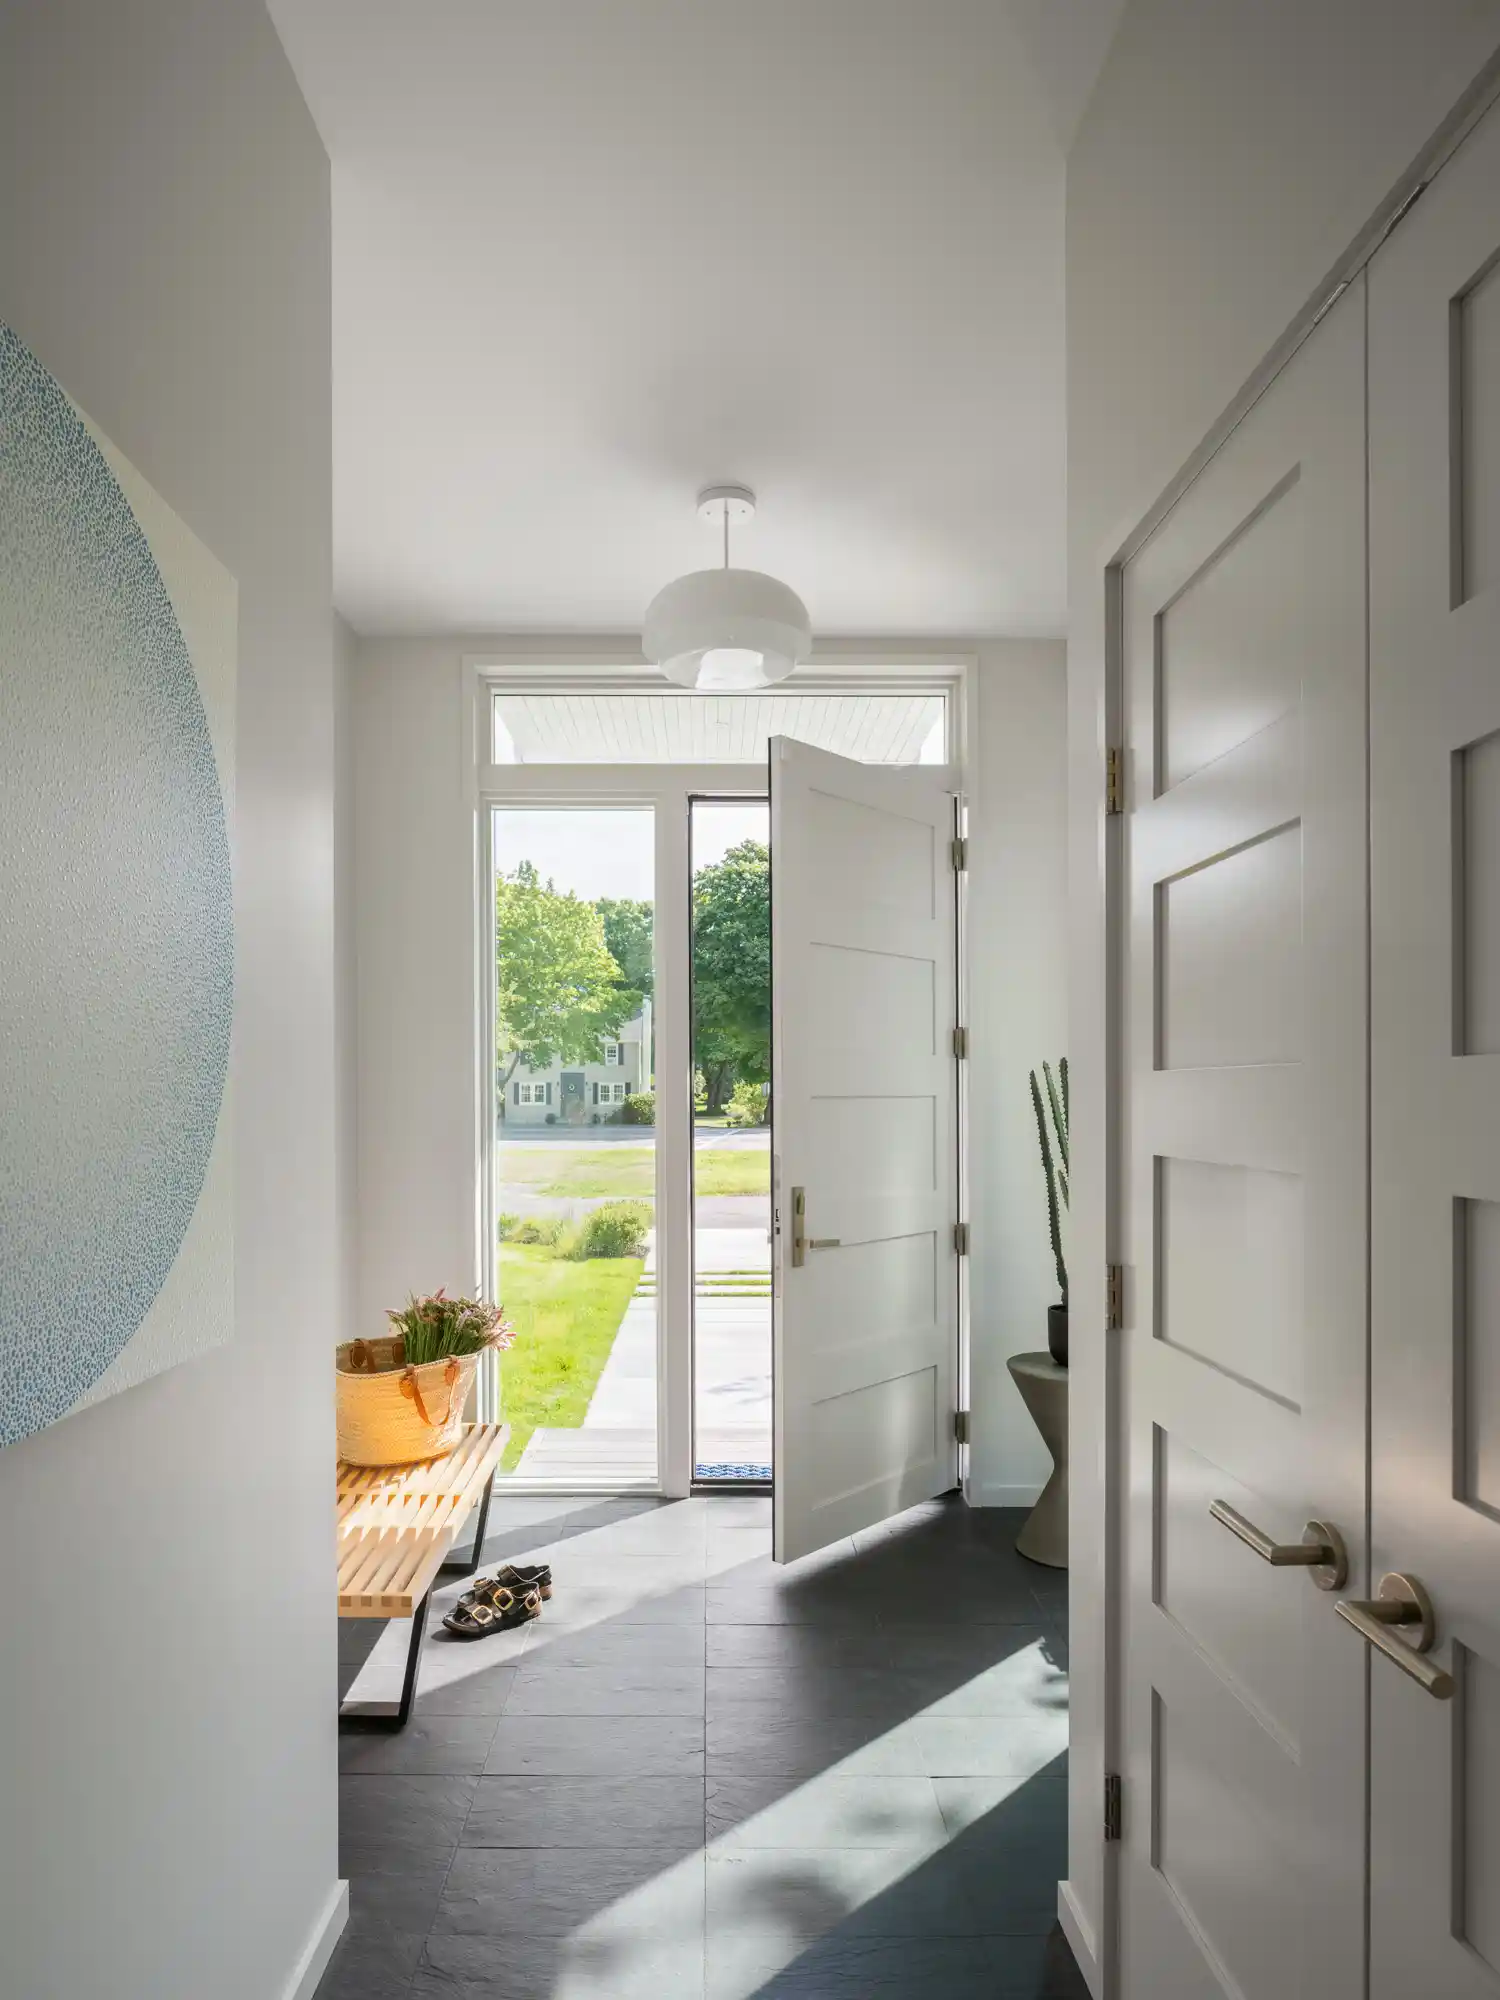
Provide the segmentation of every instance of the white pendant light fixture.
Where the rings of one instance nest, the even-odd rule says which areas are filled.
[[[754,518],[755,496],[742,486],[714,486],[699,494],[699,516],[723,529],[723,567],[689,573],[663,587],[645,613],[642,642],[644,654],[676,683],[705,692],[749,691],[785,679],[810,654],[812,638],[809,616],[800,598],[788,586],[763,573],[729,567],[729,528]]]

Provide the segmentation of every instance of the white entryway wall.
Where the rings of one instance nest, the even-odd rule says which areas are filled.
[[[336,1333],[331,595],[329,164],[261,0],[62,0],[0,9],[0,313],[238,581],[236,1302],[229,1343],[0,1452],[0,1823],[0,1993],[19,2000],[297,2000],[311,1992],[342,1917],[336,1839],[331,1347]]]
[[[367,1329],[412,1288],[473,1284],[476,1252],[473,910],[475,868],[464,659],[523,658],[531,665],[628,656],[628,641],[472,637],[358,642],[353,673],[358,1244],[357,1317]],[[971,988],[970,1143],[972,1444],[968,1492],[977,1505],[1026,1505],[1040,1490],[1049,1462],[1004,1367],[1009,1353],[1045,1346],[1045,1308],[1055,1293],[1027,1078],[1029,1068],[1065,1049],[1064,888],[1065,654],[1060,640],[849,642],[837,651],[868,664],[936,657],[970,663],[965,766],[971,838],[967,942]]]
[[[1327,277],[1500,43],[1500,6],[1447,0],[1418,8],[1386,0],[1228,0],[1210,10],[1191,0],[1131,0],[1070,158],[1068,230],[1070,581],[1069,756],[1071,1046],[1075,1081],[1073,1392],[1072,1748],[1069,1876],[1062,1914],[1097,1993],[1108,1990],[1110,1889],[1101,1805],[1103,1774],[1114,1758],[1106,1667],[1105,1525],[1107,1377],[1102,1297],[1093,1309],[1090,1278],[1116,1249],[1107,1233],[1103,1175],[1104,939],[1102,917],[1105,571],[1123,543],[1308,302],[1327,294]]]

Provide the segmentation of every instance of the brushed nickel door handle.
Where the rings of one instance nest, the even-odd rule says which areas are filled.
[[[803,1267],[808,1250],[827,1249],[840,1246],[840,1238],[809,1239],[806,1235],[805,1189],[794,1186],[790,1191],[791,1223],[791,1246],[790,1263],[795,1268]]]
[[[1348,1578],[1347,1549],[1340,1532],[1330,1524],[1313,1520],[1305,1524],[1302,1542],[1295,1544],[1280,1544],[1226,1502],[1216,1499],[1209,1509],[1211,1516],[1266,1562],[1276,1567],[1300,1567],[1308,1569],[1317,1587],[1328,1592],[1341,1588]]]
[[[1438,1700],[1450,1700],[1456,1688],[1451,1674],[1424,1656],[1435,1643],[1437,1635],[1436,1617],[1429,1594],[1417,1578],[1404,1573],[1388,1573],[1382,1578],[1376,1600],[1340,1602],[1335,1608],[1338,1615],[1370,1644]]]

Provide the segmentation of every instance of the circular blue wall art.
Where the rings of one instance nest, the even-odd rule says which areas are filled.
[[[108,462],[63,390],[14,334],[0,326],[0,1446],[67,1414],[139,1330],[180,1250],[205,1180],[225,1089],[234,1003],[230,847],[218,768],[193,663],[154,555]]]

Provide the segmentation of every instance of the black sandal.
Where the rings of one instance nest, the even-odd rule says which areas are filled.
[[[456,1637],[468,1640],[515,1628],[538,1617],[541,1609],[540,1594],[534,1590],[519,1594],[503,1586],[493,1587],[484,1600],[467,1601],[474,1593],[467,1594],[442,1621],[444,1627]]]
[[[543,1601],[552,1597],[553,1583],[550,1565],[522,1566],[504,1564],[492,1576],[482,1577],[457,1600],[460,1607],[468,1608],[480,1603],[490,1604],[498,1590],[524,1594],[535,1590]]]

